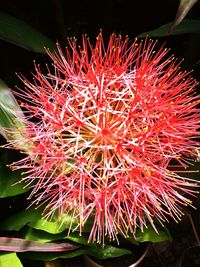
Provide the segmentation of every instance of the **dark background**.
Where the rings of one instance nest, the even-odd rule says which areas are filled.
[[[56,42],[59,41],[64,47],[67,37],[75,36],[79,38],[84,33],[88,34],[93,41],[102,28],[105,42],[113,31],[124,36],[129,35],[130,39],[134,39],[140,33],[152,30],[164,24],[171,22],[175,17],[180,0],[150,0],[103,0],[99,1],[95,0],[28,0],[0,0],[0,11],[6,13],[24,21]],[[40,63],[48,61],[47,57],[42,55],[31,52],[8,43],[4,41],[0,41],[0,53],[1,63],[0,68],[1,76],[11,87],[18,82],[14,74],[16,72],[29,73],[33,68],[33,59]],[[185,57],[185,66],[191,68],[198,68],[200,55],[200,39],[199,35],[185,34],[187,35],[171,36],[160,38],[162,43],[166,41],[167,47],[171,47],[176,56],[180,58]],[[200,15],[200,4],[196,3],[186,18],[199,19]]]

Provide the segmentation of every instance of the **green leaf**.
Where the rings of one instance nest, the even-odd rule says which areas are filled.
[[[20,139],[23,137],[21,133],[25,126],[23,122],[23,119],[24,115],[21,109],[12,93],[6,84],[0,79],[0,133],[5,139],[9,140],[16,139]],[[8,132],[9,129],[12,129],[12,134]],[[16,113],[14,115],[13,111]],[[17,118],[16,115],[17,113]]]
[[[4,252],[0,252],[0,267],[23,267],[23,266],[20,261],[16,254],[17,253],[10,253]]]
[[[27,228],[23,230],[22,235],[24,239],[29,240],[43,242],[51,242],[53,241],[65,239],[67,234],[66,231],[64,231],[58,234],[51,234],[47,232],[41,230],[37,230],[31,227],[27,227]]]
[[[129,249],[119,248],[109,245],[105,245],[104,247],[101,245],[96,245],[94,244],[86,247],[85,248],[85,253],[91,256],[101,260],[111,258],[120,257],[125,255],[129,255],[132,254],[132,251],[128,250]]]
[[[4,198],[14,196],[25,193],[29,189],[25,188],[24,187],[24,183],[19,182],[21,178],[21,174],[20,171],[12,171],[8,168],[4,166],[3,167],[1,161],[0,163],[0,198]]]
[[[17,152],[15,150],[13,154],[13,151],[10,150],[0,154],[0,198],[2,198],[14,196],[27,192],[28,189],[24,187],[26,183],[20,182],[22,177],[21,174],[21,172],[19,170],[15,171],[11,171],[10,168],[6,167],[6,166],[12,162],[10,161],[15,159],[13,158]]]
[[[30,240],[34,240],[46,242],[54,240],[59,240],[66,239],[72,241],[73,241],[73,243],[84,245],[84,248],[82,248],[78,251],[78,255],[87,254],[93,257],[100,259],[119,257],[123,255],[127,255],[132,253],[131,251],[123,248],[119,248],[109,245],[105,245],[103,248],[102,244],[92,243],[88,243],[88,234],[83,234],[80,236],[78,232],[71,232],[68,236],[66,232],[65,232],[55,235],[54,236],[44,232],[32,229],[33,230],[29,229],[28,230],[24,236],[24,238]],[[51,254],[47,253],[49,254],[44,256],[42,260],[53,260],[60,257],[63,257],[63,254]],[[76,256],[77,256],[77,254],[73,254],[69,253],[71,254],[64,255],[65,258],[69,257],[70,258]],[[36,254],[38,255],[40,260],[41,260],[41,258],[40,254]],[[34,254],[31,255],[34,256]]]
[[[6,230],[10,231],[15,230],[19,230],[26,225],[28,225],[36,229],[45,231],[52,234],[56,234],[60,233],[65,230],[71,226],[75,226],[76,224],[75,220],[72,217],[65,215],[65,219],[64,223],[60,224],[62,222],[57,220],[56,216],[50,221],[49,221],[42,217],[42,210],[40,209],[29,208],[27,211],[23,211],[16,214],[8,218],[1,223],[0,224],[0,229],[2,230]]]
[[[58,220],[56,216],[50,221],[47,220],[40,215],[38,219],[34,220],[33,220],[28,224],[32,227],[36,229],[45,231],[52,234],[57,234],[62,232],[70,227],[74,228],[77,224],[77,222],[69,215],[64,215],[61,220]]]
[[[123,248],[119,248],[109,245],[105,244],[103,248],[102,244],[92,243],[88,243],[88,235],[86,234],[82,234],[80,237],[79,233],[73,232],[75,233],[70,233],[70,235],[66,237],[68,239],[76,243],[78,243],[84,245],[85,245],[85,253],[93,257],[100,259],[104,259],[118,257],[125,255],[128,255],[132,253],[131,251]]]
[[[39,252],[29,252],[21,253],[20,256],[24,258],[27,258],[33,260],[48,261],[52,261],[57,259],[60,258],[66,259],[67,258],[72,258],[85,254],[85,249],[83,248],[73,251],[69,252],[49,252],[45,253]]]
[[[31,222],[39,219],[40,217],[40,215],[39,210],[36,210],[32,208],[28,209],[30,210],[20,212],[13,215],[6,219],[0,223],[0,230],[6,230],[11,231],[15,230],[17,231],[19,230],[26,225],[31,223]]]
[[[165,227],[161,228],[163,229],[158,229],[158,233],[157,234],[151,225],[150,225],[142,232],[141,230],[137,230],[136,235],[136,241],[141,242],[154,242],[152,243],[160,242],[168,240],[172,240],[172,238],[170,234],[168,229]]]
[[[148,36],[149,37],[162,37],[170,35],[174,35],[189,34],[200,34],[200,21],[198,20],[185,19],[172,31],[170,31],[170,30],[172,26],[173,22],[171,22],[155,29],[151,31],[145,32],[139,35],[138,37],[141,38]]]
[[[18,19],[7,14],[1,13],[0,11],[0,39],[2,39],[9,42],[26,49],[29,50],[39,53],[46,53],[44,46],[50,49],[51,50],[56,49],[55,44],[47,37],[24,22]]]
[[[28,227],[24,229],[23,230],[21,233],[24,239],[29,240],[44,242],[49,242],[57,240],[67,239],[76,243],[78,243],[84,245],[90,245],[88,242],[88,236],[89,235],[85,234],[80,235],[79,232],[70,232],[69,236],[66,230],[58,234],[53,234],[40,230],[35,229],[31,227]]]
[[[74,251],[65,253],[62,252],[58,253],[23,253],[22,256],[30,259],[46,261],[50,261],[55,260],[59,258],[71,258],[86,254],[87,254],[93,257],[101,260],[111,258],[119,257],[125,255],[129,255],[133,253],[129,250],[121,248],[114,247],[109,245],[105,245],[103,249],[102,245],[95,246],[95,243],[94,246],[90,246],[78,249]]]
[[[68,239],[76,243],[77,243],[88,246],[95,244],[97,246],[99,246],[95,243],[88,243],[88,236],[89,235],[85,234],[80,235],[79,232],[71,232],[73,233],[69,233],[71,234],[67,236],[67,240]]]
[[[31,227],[27,227],[27,228],[23,230],[22,234],[24,238],[24,239],[29,240],[44,242],[49,242],[57,240],[66,239],[67,239],[76,243],[78,243],[84,245],[90,245],[88,242],[88,236],[89,235],[85,234],[80,235],[79,232],[70,232],[69,236],[66,230],[58,234],[53,234],[40,230],[35,229]]]
[[[61,227],[59,222],[49,221],[43,218],[41,217],[43,216],[39,216],[36,220],[31,220],[29,224],[27,224],[36,229],[45,231],[52,234],[56,234],[61,232],[66,229],[63,224]]]

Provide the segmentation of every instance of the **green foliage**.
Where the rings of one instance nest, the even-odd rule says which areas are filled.
[[[25,193],[28,189],[24,187],[26,183],[20,182],[21,178],[21,172],[17,170],[18,171],[11,171],[11,169],[6,165],[12,163],[9,161],[13,160],[13,151],[7,151],[1,154],[0,157],[0,198],[4,198],[14,196]]]
[[[103,249],[102,244],[92,243],[88,243],[88,234],[83,234],[81,235],[77,232],[71,232],[68,236],[66,231],[63,232],[59,234],[51,234],[36,230],[29,227],[26,231],[24,238],[28,240],[31,240],[47,242],[58,240],[65,239],[72,241],[74,243],[84,245],[84,247],[79,249],[79,252],[77,252],[80,255],[85,253],[91,256],[101,259],[116,257],[118,257],[122,255],[130,254],[132,252],[129,250],[121,248],[117,248],[113,246],[109,245],[105,245]],[[47,258],[47,260],[51,260],[55,259],[54,257],[64,256],[62,252],[61,254],[57,254],[57,256],[53,254],[49,254],[49,258]],[[76,253],[75,254],[70,252],[64,257],[72,257],[76,256]],[[40,258],[41,260],[41,255]]]
[[[99,246],[98,247],[90,246],[78,249],[74,251],[68,252],[51,252],[47,253],[35,252],[26,252],[22,254],[22,257],[25,257],[29,259],[45,261],[51,261],[60,258],[71,258],[86,254],[94,257],[95,258],[102,260],[106,259],[111,258],[119,257],[125,255],[129,255],[133,253],[129,250],[121,248],[114,247],[109,245],[105,245],[105,247]]]
[[[85,246],[82,248],[69,252],[50,252],[46,253],[36,252],[28,252],[22,253],[22,257],[27,257],[25,258],[31,259],[45,261],[51,261],[60,258],[71,258],[86,254],[95,258],[102,260],[110,258],[114,258],[119,257],[125,255],[129,255],[133,253],[131,251],[127,249],[119,248],[109,245],[105,245],[104,247],[101,245],[96,245],[94,244],[90,246]]]
[[[24,22],[16,18],[6,14],[2,13],[0,13],[0,39],[4,40],[26,49],[29,50],[39,53],[46,53],[45,48],[46,47],[52,50],[56,49],[54,42],[53,42],[47,37],[30,26]]]
[[[137,230],[136,235],[136,241],[141,242],[154,242],[152,243],[160,242],[168,240],[172,240],[170,233],[166,227],[160,228],[160,230],[157,226],[158,230],[158,232],[157,234],[151,225],[149,225],[148,228],[144,229],[143,233],[141,230]]]
[[[30,208],[26,211],[22,211],[18,213],[13,215],[5,220],[1,223],[0,224],[0,229],[2,230],[15,231],[21,230],[20,229],[25,226],[28,225],[35,229],[42,230],[52,234],[56,234],[60,233],[70,227],[70,225],[74,226],[77,225],[77,222],[69,216],[65,215],[63,219],[63,223],[61,225],[61,221],[57,220],[56,216],[55,215],[55,220],[53,219],[49,221],[42,217],[42,211],[39,209]]]
[[[137,36],[142,38],[147,36],[152,37],[162,37],[170,35],[174,35],[189,34],[200,34],[200,22],[199,20],[185,19],[172,31],[171,32],[171,28],[173,24],[173,22],[168,23],[157,28],[151,31],[145,32]]]
[[[0,198],[4,198],[14,196],[25,193],[27,190],[27,188],[24,188],[23,183],[20,183],[21,175],[20,171],[10,171],[10,169],[6,167],[0,162]]]
[[[25,252],[20,254],[21,257],[33,260],[46,261],[52,261],[57,259],[60,258],[66,259],[67,258],[72,258],[85,254],[85,249],[83,248],[77,250],[68,252],[50,252],[46,253],[38,252]]]
[[[42,215],[43,209],[37,209],[32,207],[27,210],[23,211],[20,212],[13,215],[0,223],[0,230],[15,231],[17,231],[27,225],[35,229],[40,230],[47,232],[51,234],[58,234],[65,230],[70,228],[73,229],[77,227],[78,223],[75,218],[74,218],[68,214],[64,214],[59,220],[58,217],[55,213],[50,221],[45,218]],[[91,223],[92,219],[91,218],[87,224],[86,222],[83,232],[89,232],[91,228]]]
[[[132,254],[132,251],[128,250],[129,249],[119,248],[109,245],[105,245],[103,248],[102,245],[93,244],[93,245],[85,247],[85,253],[89,255],[98,259],[104,260],[105,259],[119,257],[124,255],[128,255]]]
[[[27,240],[37,241],[42,242],[51,242],[53,241],[66,239],[67,233],[68,232],[64,231],[60,233],[56,234],[52,234],[45,231],[35,229],[31,227],[28,226],[25,228],[20,232],[23,238]]]
[[[130,250],[122,248],[118,248],[112,245],[105,244],[105,245],[94,243],[88,243],[88,234],[84,234],[80,236],[78,232],[72,232],[68,236],[66,230],[58,234],[51,234],[44,231],[34,229],[31,227],[27,227],[26,229],[20,232],[24,240],[30,240],[30,247],[27,247],[25,251],[38,251],[46,249],[45,253],[39,252],[21,252],[20,256],[21,255],[26,258],[37,260],[48,261],[54,260],[58,258],[70,258],[85,254],[86,254],[99,259],[105,259],[110,258],[119,257],[123,255],[128,255],[132,253]],[[72,244],[70,249],[77,249],[74,251],[56,252],[58,249],[55,243],[49,243],[56,240],[62,240],[62,243],[59,243],[61,247],[68,244],[68,242],[63,240],[69,240],[73,242],[74,248]],[[84,245],[79,249],[77,244]],[[47,252],[50,248],[52,252]],[[1,245],[1,239],[0,242]],[[44,245],[47,244],[47,246]]]
[[[20,261],[16,254],[17,253],[0,252],[0,267],[23,267],[23,266]]]

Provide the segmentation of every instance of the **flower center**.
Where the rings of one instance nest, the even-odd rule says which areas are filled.
[[[110,133],[109,129],[107,128],[103,128],[102,131],[102,135],[105,136],[109,135]]]

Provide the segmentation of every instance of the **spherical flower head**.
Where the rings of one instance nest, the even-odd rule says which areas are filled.
[[[129,44],[128,36],[123,40],[121,36],[111,35],[107,47],[105,47],[101,32],[96,39],[96,45],[92,45],[87,36],[83,36],[82,47],[78,46],[75,38],[68,39],[67,49],[64,53],[58,44],[58,52],[47,51],[53,62],[53,70],[46,75],[42,74],[39,66],[35,67],[36,71],[33,84],[22,77],[26,88],[16,93],[21,100],[24,108],[28,114],[24,120],[26,127],[23,134],[25,138],[11,142],[16,149],[23,149],[28,146],[28,155],[24,159],[13,164],[15,169],[25,169],[24,179],[32,190],[31,196],[35,196],[33,203],[45,206],[45,213],[48,219],[56,212],[60,218],[66,213],[78,222],[77,228],[81,233],[89,218],[93,218],[89,241],[104,242],[105,235],[111,239],[117,239],[118,232],[124,236],[134,235],[138,227],[142,230],[150,223],[157,232],[156,226],[158,222],[162,224],[172,218],[177,222],[183,214],[181,209],[183,205],[191,205],[188,195],[196,195],[196,182],[185,177],[182,173],[191,163],[190,158],[194,158],[198,144],[196,140],[199,136],[199,112],[197,108],[200,98],[195,92],[197,82],[186,72],[180,72],[179,62],[162,47],[155,52],[156,42],[147,39],[140,43],[136,40]]]

